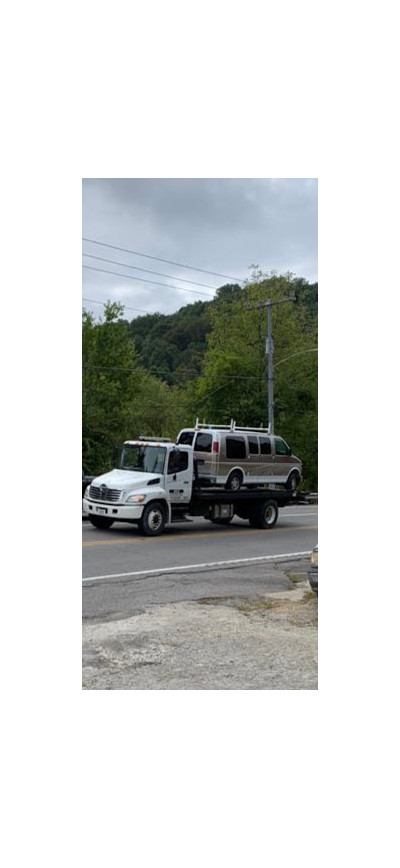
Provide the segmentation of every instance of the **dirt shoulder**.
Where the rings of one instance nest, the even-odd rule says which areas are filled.
[[[85,623],[83,630],[83,689],[152,690],[235,690],[239,689],[270,690],[317,690],[317,599],[302,576],[289,591],[255,596],[208,597],[193,601],[150,606],[146,610],[127,618],[98,623]]]

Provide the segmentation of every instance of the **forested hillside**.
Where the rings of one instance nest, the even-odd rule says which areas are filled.
[[[225,423],[233,417],[241,425],[268,424],[265,341],[266,331],[266,313],[248,307],[268,298],[285,298],[295,294],[296,302],[273,306],[275,430],[288,440],[293,449],[303,460],[304,488],[316,489],[317,485],[317,285],[288,275],[264,275],[256,273],[246,287],[227,285],[219,288],[215,300],[190,304],[171,315],[154,314],[139,317],[129,323],[123,319],[123,306],[113,303],[106,305],[103,322],[99,323],[86,311],[83,315],[83,467],[91,475],[110,469],[114,444],[140,434],[175,437],[181,427],[193,424],[197,416],[214,423]]]
[[[204,302],[200,301],[184,307],[172,315],[155,314],[139,317],[128,324],[128,332],[134,343],[143,365],[146,369],[155,371],[159,377],[169,384],[173,383],[177,375],[185,379],[191,379],[200,375],[206,346],[207,336],[211,329],[209,309],[213,302]]]

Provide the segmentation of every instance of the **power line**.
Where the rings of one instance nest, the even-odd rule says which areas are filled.
[[[177,287],[146,279],[142,278],[134,277],[130,275],[126,275],[116,272],[110,270],[106,270],[82,264],[82,268],[93,270],[100,272],[113,275],[127,279],[130,279],[140,283],[144,282],[163,287],[170,289],[174,289],[185,292],[190,293],[199,294],[213,299],[212,293],[205,293],[201,291],[197,290],[192,290],[181,287]]]
[[[274,367],[275,368],[285,361],[294,357],[297,356],[312,352],[318,352],[318,348],[311,348],[313,349],[309,349],[295,353],[285,357],[275,364]]]
[[[103,242],[102,242],[82,236],[82,240],[95,244],[107,247],[139,256],[159,261],[179,267],[186,268],[190,270],[195,270],[204,273],[228,279],[238,283],[242,283],[244,279],[239,279],[234,277],[200,268],[164,259],[159,257],[153,256],[139,252]]]
[[[154,311],[139,309],[126,305],[125,302],[116,300],[114,299],[112,303],[120,304],[126,309],[146,314],[153,316],[163,316],[167,317],[170,316],[174,316],[177,311],[169,313],[163,313],[159,311]],[[90,299],[86,297],[82,297],[82,299],[91,303],[101,305],[106,307],[109,301],[105,302],[103,301]],[[83,305],[83,309],[85,309]]]
[[[126,373],[137,373],[137,368],[127,368],[120,366],[103,366],[84,364],[83,368],[87,369],[102,370],[116,370],[123,371]],[[151,368],[144,368],[141,360],[139,358],[139,367],[143,367],[143,370],[148,373],[158,373],[173,376],[177,376],[182,377],[182,372],[175,371],[169,371]],[[253,375],[237,375],[223,374],[224,377],[230,379],[250,379],[263,380],[266,378]],[[198,374],[200,377],[202,373],[195,369],[185,368],[185,372]]]
[[[115,302],[118,304],[123,304],[124,308],[134,311],[152,315],[153,312],[147,311],[141,309],[137,309],[132,307],[129,307],[121,302]],[[82,296],[82,300],[88,301],[88,302],[105,306],[109,303],[108,302],[104,302],[87,298]]]
[[[176,280],[190,283],[190,284],[200,286],[214,290],[218,290],[218,287],[214,287],[207,284],[207,285],[197,282],[195,282],[185,278],[181,278],[163,273],[156,272],[148,269],[142,268],[118,261],[108,259],[83,252],[83,256],[94,259],[132,269],[138,271],[142,271],[146,273],[154,274],[158,276],[162,276]]]

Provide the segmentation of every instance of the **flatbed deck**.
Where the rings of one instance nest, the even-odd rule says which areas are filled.
[[[238,491],[230,491],[223,488],[194,488],[192,494],[192,502],[202,503],[206,502],[231,503],[266,500],[267,499],[275,500],[281,508],[289,504],[302,503],[308,503],[306,496],[298,492],[294,492],[283,489],[273,489],[264,487],[260,487],[248,489],[243,488]]]

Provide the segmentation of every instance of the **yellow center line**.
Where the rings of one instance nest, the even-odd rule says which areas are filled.
[[[199,539],[224,537],[228,536],[239,535],[238,532],[233,531],[217,532],[202,532],[196,535],[182,534],[173,535],[165,537],[157,537],[133,539],[102,539],[94,541],[83,542],[82,547],[93,547],[105,545],[123,545],[153,543],[174,542],[179,539],[183,540],[195,541]],[[239,532],[241,536],[246,536],[252,534],[267,533],[266,529],[250,529]],[[295,530],[317,530],[317,525],[296,526]],[[272,530],[276,532],[292,532],[294,528],[276,527]],[[272,529],[267,532],[270,534]]]

